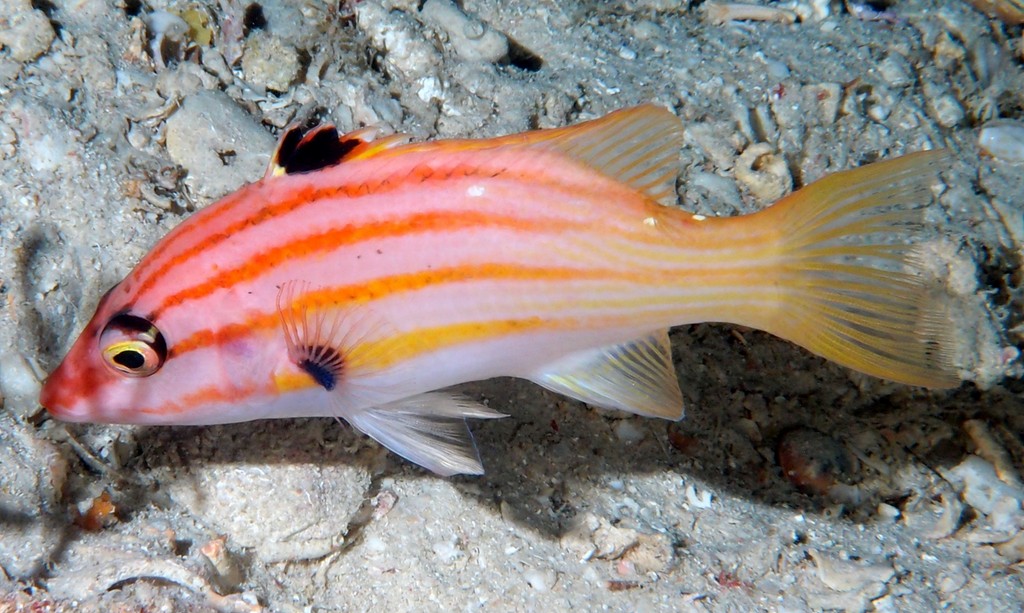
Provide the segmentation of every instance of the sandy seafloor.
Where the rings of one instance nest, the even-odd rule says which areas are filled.
[[[0,9],[0,323],[0,610],[323,610],[937,610],[1009,611],[1022,609],[1024,404],[1020,357],[1024,168],[1019,140],[995,152],[978,148],[981,129],[1024,119],[1021,29],[992,21],[962,2],[897,1],[880,20],[860,19],[834,1],[781,2],[801,16],[796,23],[711,23],[704,7],[671,0],[595,2],[376,1],[266,0],[261,21],[236,1],[4,0]],[[497,380],[464,386],[461,391],[513,417],[473,425],[487,475],[440,479],[404,462],[330,419],[291,420],[202,428],[145,428],[55,423],[38,409],[38,386],[85,324],[101,294],[123,276],[157,239],[195,210],[262,173],[281,126],[314,117],[347,129],[371,124],[423,138],[494,135],[572,123],[647,100],[672,108],[687,126],[678,186],[682,206],[705,215],[731,215],[766,207],[790,180],[798,188],[829,172],[924,148],[949,146],[956,160],[942,175],[926,250],[954,313],[964,385],[955,391],[927,392],[856,375],[760,332],[705,323],[673,330],[673,347],[687,407],[687,419],[673,424],[590,409],[521,381]],[[210,23],[185,35],[160,10]],[[743,173],[747,150],[770,156]],[[779,459],[803,475],[803,489],[785,475]]]

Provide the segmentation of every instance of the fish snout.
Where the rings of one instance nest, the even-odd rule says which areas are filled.
[[[63,364],[49,376],[44,383],[40,393],[39,401],[42,407],[54,418],[62,421],[75,422],[89,421],[90,416],[86,399],[71,383],[73,380],[65,364]]]

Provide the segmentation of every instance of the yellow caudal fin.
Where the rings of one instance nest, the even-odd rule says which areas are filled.
[[[940,169],[948,165],[951,157],[944,151],[928,151],[831,175],[794,193],[763,212],[781,231],[780,293],[782,302],[771,331],[828,359],[864,373],[905,384],[935,388],[955,387],[960,382],[952,360],[952,325],[941,295],[924,275],[921,252],[912,245],[915,236],[921,233],[923,208],[932,198],[929,186]]]

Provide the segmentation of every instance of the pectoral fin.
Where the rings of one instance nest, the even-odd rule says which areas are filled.
[[[280,286],[277,299],[277,308],[290,362],[307,376],[306,383],[314,383],[329,391],[347,392],[347,381],[391,367],[394,361],[393,353],[402,348],[389,340],[395,336],[394,327],[385,319],[364,305],[352,304],[337,301],[329,290],[301,281],[289,281]],[[294,387],[295,383],[290,376],[284,376],[279,385]]]
[[[531,378],[534,382],[551,390],[599,407],[617,409],[645,416],[676,420],[683,416],[683,401],[672,360],[667,331],[661,331],[650,336],[627,343],[571,355],[545,368],[543,372]]]
[[[484,470],[471,434],[466,423],[465,418],[497,418],[506,416],[471,400],[443,393],[431,392],[381,406],[359,410],[344,416],[351,425],[374,439],[393,452],[442,476],[458,474],[482,474]]]

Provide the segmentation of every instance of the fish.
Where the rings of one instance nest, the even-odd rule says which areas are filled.
[[[676,185],[684,125],[671,111],[648,103],[571,126],[491,138],[412,142],[398,135],[376,138],[368,128],[340,136],[333,126],[285,131],[263,178],[192,214],[160,240],[125,278],[101,299],[91,319],[42,388],[39,402],[54,418],[65,421],[161,425],[207,425],[273,418],[339,417],[395,453],[439,475],[482,474],[483,467],[466,419],[506,417],[493,408],[446,390],[457,384],[505,376],[521,378],[592,406],[674,421],[685,413],[668,335],[671,326],[720,321],[766,331],[852,370],[911,386],[941,389],[959,385],[949,313],[926,270],[924,213],[933,198],[930,187],[952,156],[945,150],[922,151],[829,175],[752,214],[729,217],[696,215],[677,207]]]

